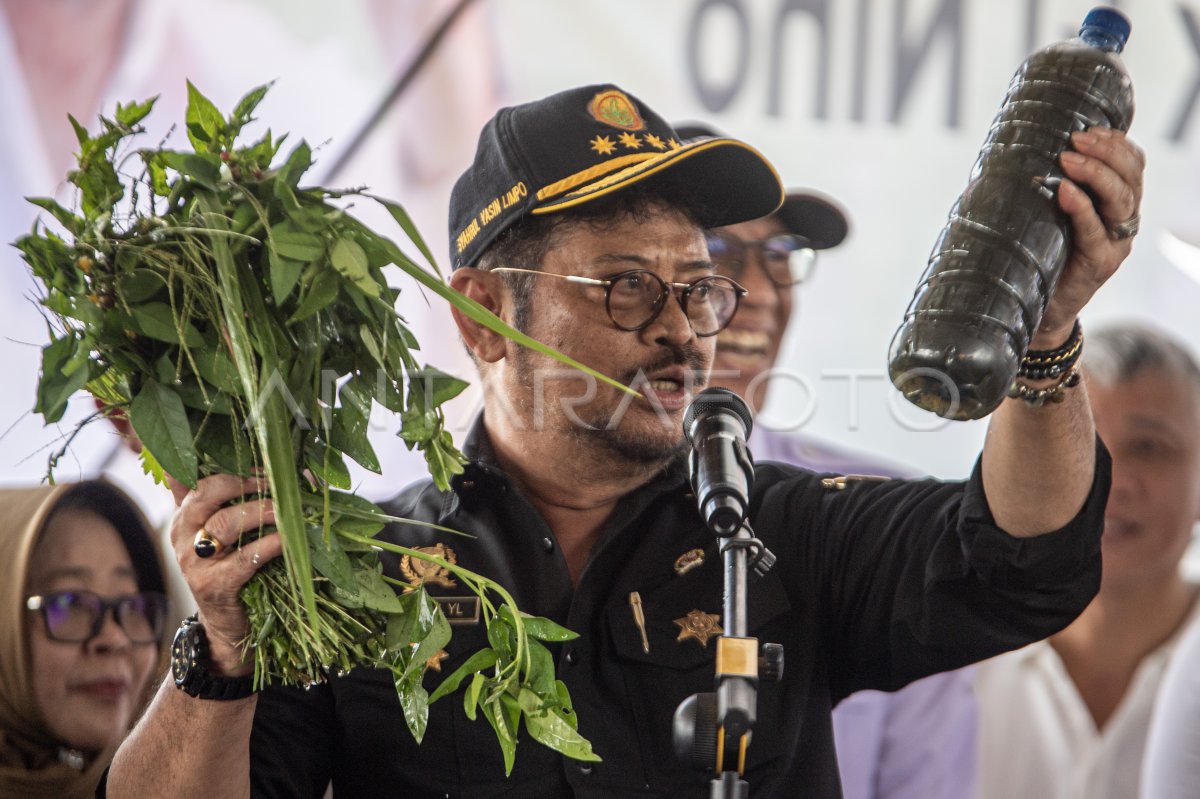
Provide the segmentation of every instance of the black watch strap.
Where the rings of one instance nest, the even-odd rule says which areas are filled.
[[[197,616],[193,615],[184,620],[173,641],[171,653],[173,675],[176,686],[191,696],[203,699],[223,701],[245,698],[255,693],[253,675],[234,677],[222,677],[209,673],[209,650],[208,641],[203,625],[199,623]]]

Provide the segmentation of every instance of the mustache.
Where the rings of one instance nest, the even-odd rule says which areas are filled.
[[[632,385],[639,375],[644,376],[676,366],[680,366],[693,373],[696,388],[704,387],[708,380],[708,365],[703,350],[692,344],[667,346],[660,357],[622,373],[617,379],[626,385]]]

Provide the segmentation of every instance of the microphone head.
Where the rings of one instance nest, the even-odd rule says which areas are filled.
[[[733,391],[722,387],[710,387],[699,393],[688,407],[683,418],[683,429],[688,442],[692,445],[692,424],[701,416],[713,411],[723,410],[734,414],[742,421],[745,431],[745,436],[749,438],[752,428],[752,415],[745,401]]]

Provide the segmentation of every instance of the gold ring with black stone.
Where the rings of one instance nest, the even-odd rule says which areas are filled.
[[[202,527],[195,533],[193,548],[197,556],[201,558],[209,558],[219,553],[225,546]]]

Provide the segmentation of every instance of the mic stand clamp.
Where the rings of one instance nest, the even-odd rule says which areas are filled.
[[[781,679],[784,653],[778,644],[763,644],[763,655],[759,656],[757,639],[747,636],[746,595],[748,566],[761,578],[773,567],[775,556],[753,534],[748,522],[743,522],[733,535],[723,537],[721,548],[724,570],[723,634],[717,639],[715,693],[694,694],[678,706],[674,720],[674,741],[677,754],[697,768],[718,775],[710,783],[710,799],[749,799],[749,783],[743,779],[747,751],[756,717],[757,690],[760,674],[769,679]]]

